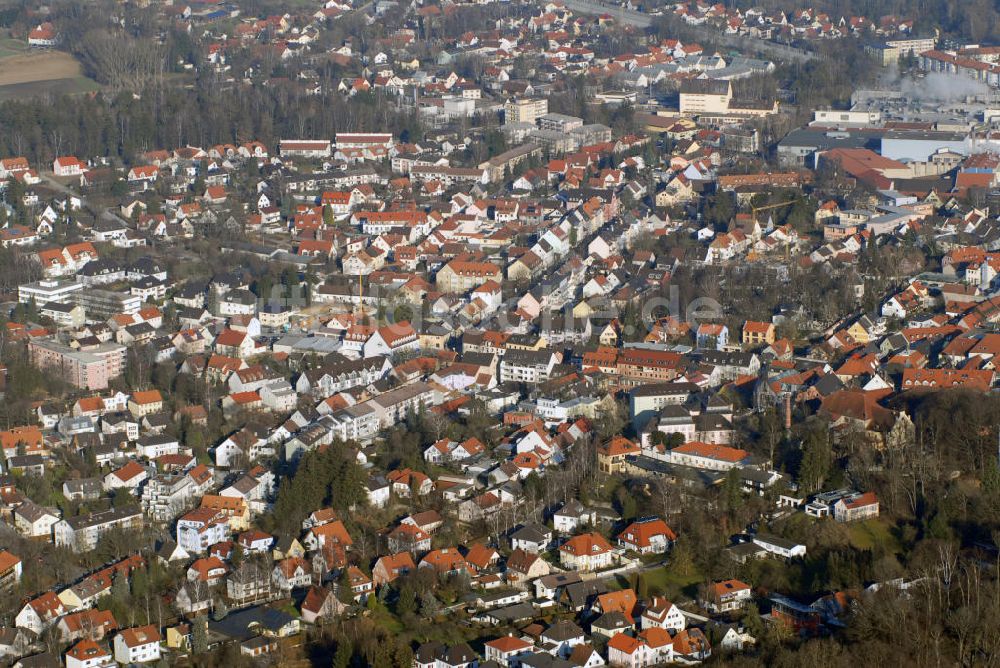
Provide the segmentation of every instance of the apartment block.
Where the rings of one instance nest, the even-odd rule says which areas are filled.
[[[125,367],[126,347],[115,343],[104,343],[89,347],[85,350],[77,350],[51,340],[31,340],[28,345],[29,356],[33,364],[41,369],[47,369],[59,371],[65,380],[76,387],[92,391],[107,389],[111,379],[120,375]]]

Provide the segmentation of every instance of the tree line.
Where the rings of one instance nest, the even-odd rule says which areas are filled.
[[[174,87],[149,87],[140,94],[125,93],[85,96],[10,100],[0,103],[0,151],[5,155],[23,155],[35,164],[47,164],[60,155],[74,154],[84,158],[97,156],[132,161],[143,152],[156,149],[244,142],[259,139],[274,153],[280,138],[332,138],[337,132],[375,130],[419,136],[420,126],[415,116],[399,112],[390,101],[377,94],[360,95],[349,101],[337,94],[307,95],[291,85],[253,88],[239,86],[226,88],[202,79],[193,89]]]

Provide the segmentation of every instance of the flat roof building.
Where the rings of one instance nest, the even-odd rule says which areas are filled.
[[[106,389],[111,379],[121,375],[124,368],[127,348],[121,345],[113,343],[102,343],[84,350],[77,350],[54,341],[36,339],[29,342],[28,351],[32,364],[41,369],[56,370],[69,383],[78,388],[94,391]]]
[[[73,297],[86,287],[81,283],[68,280],[56,280],[52,279],[23,284],[18,287],[18,301],[23,304],[28,304],[33,300],[39,306],[48,303],[66,304],[73,300]]]

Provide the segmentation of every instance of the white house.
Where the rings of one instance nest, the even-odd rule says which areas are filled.
[[[672,663],[675,659],[674,655],[673,640],[666,630],[654,627],[640,632],[638,636],[633,636],[623,633],[619,633],[610,640],[607,646],[609,663],[614,666],[627,666],[631,668]]]
[[[55,511],[37,504],[27,499],[14,510],[14,518],[15,528],[21,535],[32,538],[51,538],[54,525],[60,521],[59,514]]]
[[[610,567],[614,563],[615,555],[612,547],[604,537],[595,533],[588,533],[572,537],[559,547],[560,561],[561,565],[569,569],[580,571],[595,571]]]
[[[384,356],[390,357],[409,351],[419,350],[420,344],[418,335],[410,323],[403,321],[378,328],[364,344],[362,353],[365,358]]]
[[[621,546],[642,554],[653,554],[665,552],[676,539],[676,533],[661,519],[653,517],[641,519],[634,521],[618,534],[617,539]]]
[[[486,642],[484,648],[484,658],[488,661],[494,661],[501,665],[513,666],[517,664],[517,658],[534,650],[534,644],[524,639],[512,635],[508,635]]]
[[[74,156],[62,156],[56,158],[53,163],[53,172],[55,176],[63,177],[66,176],[78,176],[86,170],[86,165]]]
[[[553,539],[553,532],[543,525],[537,524],[528,524],[516,530],[511,536],[511,546],[513,550],[521,549],[532,554],[538,554],[545,551],[551,543]]]
[[[753,543],[759,546],[770,554],[787,559],[805,556],[807,549],[805,545],[789,540],[768,534],[758,534],[753,537]]]
[[[124,629],[114,638],[114,650],[115,658],[119,663],[129,665],[137,663],[146,663],[160,660],[160,647],[161,635],[155,624],[146,626]]]
[[[15,625],[19,628],[25,628],[39,635],[47,628],[55,623],[67,611],[63,603],[54,592],[49,591],[33,599],[24,605],[15,617]]]
[[[210,508],[198,508],[188,513],[178,520],[176,528],[176,541],[179,547],[192,554],[202,553],[214,544],[228,539],[230,528],[229,521],[225,514]]]
[[[549,653],[563,658],[568,657],[575,646],[585,643],[585,636],[583,630],[575,624],[567,620],[561,620],[554,623],[540,635],[541,642],[550,646]]]
[[[640,622],[642,629],[646,629],[654,627],[676,632],[682,630],[686,627],[686,619],[681,611],[675,604],[663,597],[658,596],[653,598],[641,615]]]
[[[571,500],[562,506],[553,516],[553,525],[556,531],[563,534],[569,534],[574,532],[580,527],[594,524],[596,521],[596,512],[586,507],[577,500]]]
[[[737,580],[726,580],[711,585],[706,593],[706,597],[700,601],[702,607],[714,613],[722,613],[740,609],[746,605],[752,597],[752,591],[749,585]]]
[[[85,638],[68,650],[65,655],[66,668],[109,668],[116,665],[112,654],[107,648],[91,639]]]

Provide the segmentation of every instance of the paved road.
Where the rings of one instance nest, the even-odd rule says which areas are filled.
[[[72,195],[80,197],[81,201],[85,199],[74,190],[56,180],[52,176],[45,174],[41,174],[40,177],[45,186],[57,191],[66,195]]]
[[[102,219],[117,222],[129,226],[129,223],[111,209],[95,210],[88,202],[86,197],[79,192],[61,183],[48,175],[41,175],[41,179],[46,186],[56,191],[68,196],[75,196],[80,199],[82,208],[88,211],[94,216]]]
[[[816,58],[815,54],[801,49],[743,35],[724,35],[713,29],[705,26],[687,26],[688,30],[706,40],[711,40],[715,43],[741,50],[751,50],[763,52],[774,58],[802,62]],[[632,10],[625,9],[609,3],[604,3],[593,0],[565,0],[566,6],[575,12],[589,14],[609,14],[618,21],[641,28],[646,28],[652,25],[654,17]]]

